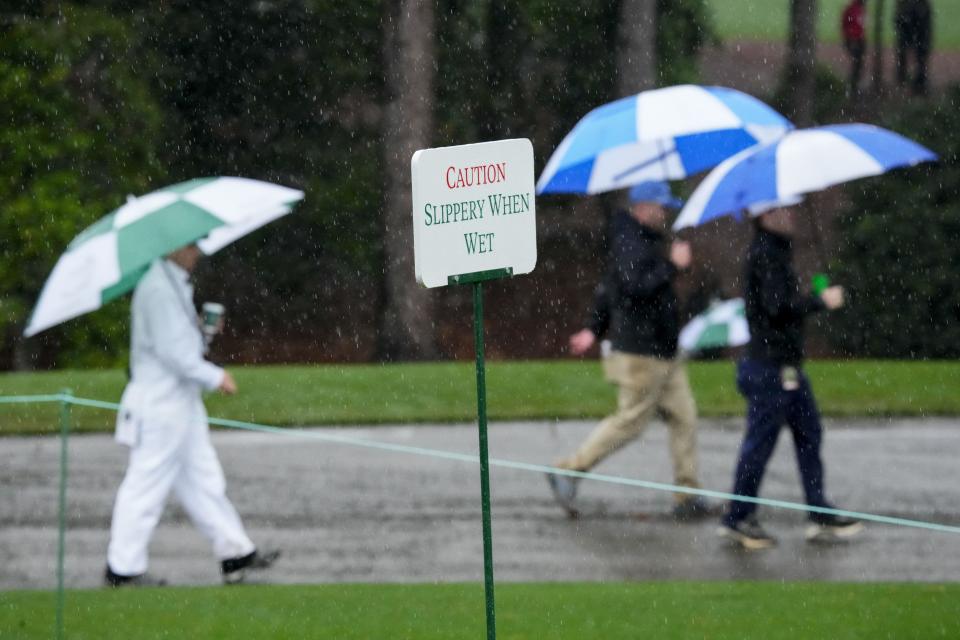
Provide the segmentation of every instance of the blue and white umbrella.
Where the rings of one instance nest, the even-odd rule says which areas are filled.
[[[746,148],[777,139],[794,127],[784,117],[762,102],[744,93],[727,88],[681,85],[644,92],[598,107],[582,118],[551,156],[537,184],[537,193],[570,193],[591,194],[625,188],[645,181],[678,180],[710,168]]]
[[[846,124],[792,131],[776,142],[743,151],[720,164],[704,179],[691,196],[674,224],[675,230],[699,225],[725,215],[738,214],[746,208],[754,216],[770,208],[767,204],[774,203],[788,204],[804,195],[848,181],[882,174],[893,169],[937,160],[938,156],[928,149],[893,132],[875,126],[862,124]]]

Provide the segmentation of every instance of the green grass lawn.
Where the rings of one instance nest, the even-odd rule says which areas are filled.
[[[713,14],[715,27],[723,40],[744,39],[786,42],[789,21],[788,16],[790,2],[786,0],[706,0]],[[960,49],[960,21],[955,19],[960,13],[960,0],[931,0],[934,11],[934,47],[948,49]],[[838,42],[840,38],[840,17],[847,0],[819,0],[818,5],[818,34],[823,41]],[[887,44],[893,45],[893,15],[895,0],[885,0],[885,40]],[[871,1],[868,8],[869,22],[873,23],[874,7]],[[868,37],[873,37],[872,24],[868,25]]]
[[[234,369],[241,393],[234,397],[209,396],[210,415],[273,425],[369,424],[408,422],[474,421],[476,409],[473,363],[448,363],[417,364],[244,367]],[[820,361],[807,365],[824,414],[834,416],[905,416],[960,415],[960,362]],[[488,404],[491,420],[598,418],[609,412],[615,400],[614,389],[603,381],[598,361],[559,360],[494,362],[488,365]],[[126,379],[120,370],[77,370],[0,375],[0,395],[43,394],[70,387],[77,396],[117,402]],[[701,415],[711,417],[742,415],[744,404],[733,386],[733,362],[693,362],[689,370]],[[0,434],[51,432],[57,430],[57,405],[0,405]],[[111,429],[114,414],[101,409],[73,408],[73,429],[81,432]]]
[[[663,582],[659,583],[599,583],[501,584],[496,588],[498,637],[504,640],[574,639],[699,638],[721,639],[876,638],[960,638],[960,585],[715,582]],[[72,639],[234,638],[449,639],[486,637],[482,584],[353,585],[253,586],[230,588],[178,588],[108,591],[68,591],[65,635]],[[0,636],[7,640],[52,637],[54,596],[48,592],[0,592]]]

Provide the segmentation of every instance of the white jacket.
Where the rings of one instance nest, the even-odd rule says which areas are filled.
[[[167,260],[161,259],[154,262],[137,286],[133,295],[131,314],[130,380],[123,394],[117,425],[117,441],[130,446],[136,446],[142,422],[206,421],[207,417],[202,398],[202,391],[217,389],[223,380],[224,370],[203,358],[204,343],[193,301],[193,291],[187,271]]]

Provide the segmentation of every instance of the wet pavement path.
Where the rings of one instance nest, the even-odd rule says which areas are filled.
[[[228,490],[255,541],[262,546],[283,548],[283,559],[263,578],[276,583],[470,581],[483,580],[478,467],[473,464],[270,434],[220,431],[213,436],[228,478]],[[581,484],[582,518],[570,521],[553,502],[541,473],[492,468],[495,575],[499,581],[719,579],[881,581],[960,581],[960,536],[871,523],[860,539],[838,546],[813,546],[803,541],[804,514],[763,507],[761,520],[781,541],[776,549],[750,554],[729,549],[715,536],[715,521],[679,525],[670,519],[671,494],[591,481]],[[953,419],[829,422],[825,445],[828,496],[841,508],[960,525],[960,424]],[[51,588],[55,583],[58,441],[54,438],[3,438],[0,447],[0,589]],[[103,569],[112,501],[124,469],[126,451],[104,434],[71,439],[66,581],[69,587],[98,586]],[[207,544],[171,500],[151,546],[151,572],[178,584],[216,584],[219,576]],[[571,449],[592,429],[594,422],[501,423],[490,426],[491,457],[542,464]],[[471,425],[339,429],[335,433],[371,440],[471,454],[476,452],[476,428]],[[596,472],[664,482],[671,481],[665,427],[654,424],[644,437],[603,463]],[[740,421],[703,421],[700,433],[702,480],[706,488],[728,491],[741,428]],[[783,434],[765,480],[761,496],[796,501],[801,493],[789,435]]]

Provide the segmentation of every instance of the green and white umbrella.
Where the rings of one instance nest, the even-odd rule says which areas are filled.
[[[682,351],[690,353],[712,348],[744,346],[750,339],[743,299],[738,298],[712,304],[709,308],[691,320],[682,330],[679,337],[679,344]]]
[[[129,198],[128,202],[81,232],[70,244],[55,266],[44,286],[25,333],[28,337],[65,321],[94,310],[134,288],[154,260],[184,246],[195,243],[207,254],[211,254],[244,235],[290,212],[294,204],[303,198],[303,191],[260,181],[234,177],[217,177],[192,180],[167,187],[138,198]]]

